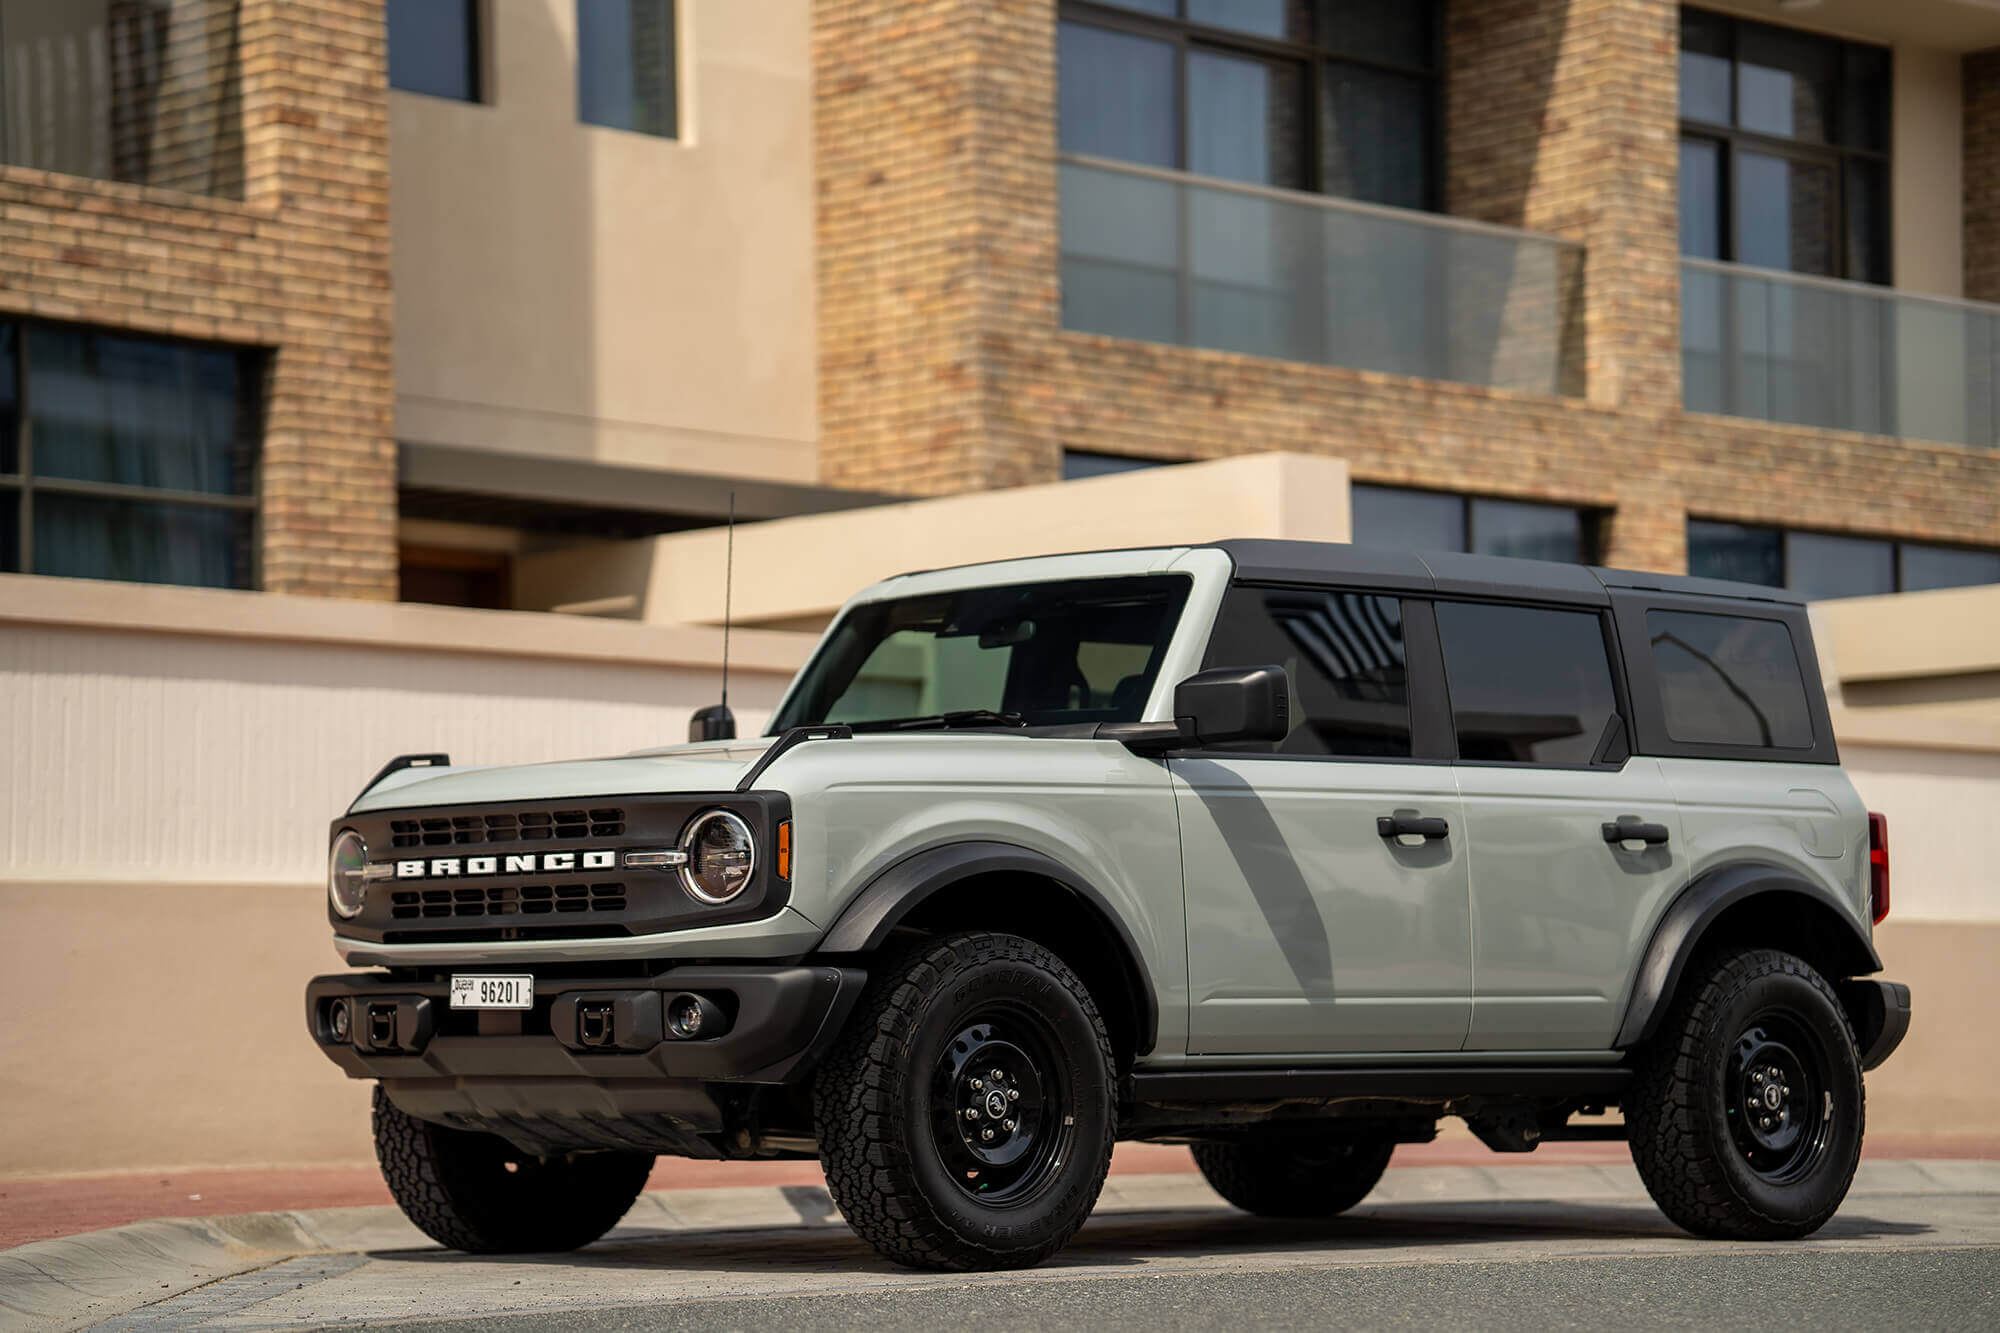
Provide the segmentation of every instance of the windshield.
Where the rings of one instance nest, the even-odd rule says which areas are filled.
[[[970,712],[1013,715],[1029,726],[1139,720],[1186,598],[1190,582],[1183,576],[1160,575],[977,588],[862,604],[844,616],[804,671],[793,695],[771,726],[771,735],[795,726],[827,723],[876,724]]]

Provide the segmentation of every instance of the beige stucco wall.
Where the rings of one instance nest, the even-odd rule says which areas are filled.
[[[974,493],[741,526],[736,532],[732,612],[739,624],[821,626],[852,594],[876,580],[902,572],[1054,552],[1198,543],[1237,536],[1347,542],[1351,534],[1347,466],[1337,458],[1271,453],[1065,482]],[[660,624],[718,623],[723,619],[726,532],[713,529],[522,557],[516,568],[517,604],[538,609],[588,599],[631,596],[636,617]]]
[[[1963,296],[1962,221],[1963,182],[1961,56],[1956,52],[1904,43],[1894,48],[1891,165],[1893,261],[1892,281],[1900,289],[1953,298]]]
[[[390,95],[390,146],[398,438],[807,483],[817,477],[808,0],[680,0],[681,137],[676,141],[578,123],[574,0],[496,0],[488,5],[488,103],[473,105],[397,91]]]

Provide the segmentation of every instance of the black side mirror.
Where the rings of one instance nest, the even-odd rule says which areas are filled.
[[[1217,668],[1199,673],[1181,682],[1175,691],[1174,714],[1187,744],[1203,745],[1245,741],[1282,741],[1290,731],[1287,680],[1282,666]]]
[[[727,706],[719,704],[706,706],[695,711],[690,720],[688,738],[690,743],[717,740],[735,739],[737,734],[734,716]]]
[[[1096,731],[1097,738],[1117,741],[1139,754],[1159,754],[1185,747],[1241,741],[1282,741],[1289,732],[1288,682],[1282,666],[1215,668],[1189,677],[1175,689],[1174,722],[1103,724]]]

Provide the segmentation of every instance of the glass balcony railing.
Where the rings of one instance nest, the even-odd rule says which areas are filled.
[[[1061,164],[1062,322],[1068,330],[1541,393],[1580,395],[1582,384],[1582,247],[1556,239],[1458,219],[1233,183],[1095,159],[1065,157]]]
[[[1685,258],[1681,290],[1684,403],[1688,410],[1992,448],[2000,441],[2000,306],[1921,296],[1881,287]]]

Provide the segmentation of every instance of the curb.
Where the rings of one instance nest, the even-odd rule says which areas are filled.
[[[74,1329],[219,1281],[303,1256],[341,1255],[437,1248],[391,1205],[159,1220],[37,1242],[0,1252],[0,1324]],[[1644,1204],[1647,1196],[1633,1167],[1622,1163],[1597,1165],[1391,1168],[1368,1204],[1451,1204],[1544,1201]],[[844,1225],[824,1186],[794,1186],[646,1191],[612,1233],[700,1232],[834,1227]],[[1863,1161],[1848,1196],[2000,1194],[2000,1161],[1875,1161]],[[1134,1213],[1224,1208],[1223,1202],[1197,1174],[1113,1176],[1106,1180],[1098,1213]]]

